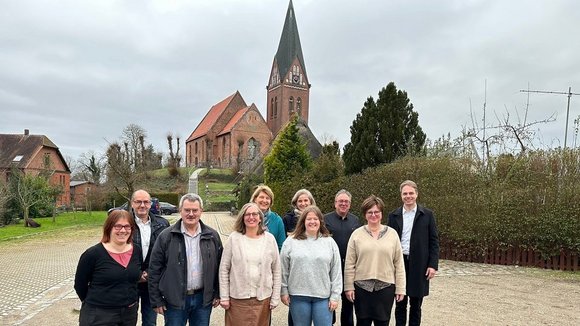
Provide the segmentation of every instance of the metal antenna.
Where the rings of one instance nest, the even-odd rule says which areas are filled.
[[[566,120],[565,133],[564,146],[564,150],[567,146],[568,126],[569,117],[570,101],[572,95],[580,95],[580,93],[573,93],[571,92],[571,88],[570,86],[568,92],[545,91],[539,90],[520,90],[520,92],[533,93],[555,94],[560,94],[569,96],[568,97],[567,105]]]

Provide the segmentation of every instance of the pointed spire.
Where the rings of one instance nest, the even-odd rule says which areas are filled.
[[[302,67],[305,78],[307,76],[306,69],[301,46],[292,0],[290,0],[281,37],[278,49],[275,58],[278,64],[278,69],[281,79],[285,76],[289,70],[293,60],[297,57]]]

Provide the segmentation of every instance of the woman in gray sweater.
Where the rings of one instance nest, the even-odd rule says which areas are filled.
[[[340,256],[338,248],[335,242],[331,237],[325,225],[321,211],[315,206],[309,206],[303,210],[293,233],[284,243],[280,254],[282,267],[282,278],[281,301],[289,307],[295,326],[302,326],[314,324],[314,326],[328,326],[332,324],[332,312],[337,308],[342,290],[342,277]]]

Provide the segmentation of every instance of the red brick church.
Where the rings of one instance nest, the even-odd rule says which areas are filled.
[[[308,127],[310,83],[308,79],[292,2],[290,0],[279,45],[273,61],[267,87],[267,114],[264,119],[255,104],[247,105],[239,92],[234,93],[211,107],[205,116],[186,141],[186,165],[202,167],[210,166],[222,168],[237,168],[243,171],[253,169],[269,151],[273,140],[294,115],[298,115],[300,122],[300,132],[306,140],[313,156],[317,157],[322,147]]]

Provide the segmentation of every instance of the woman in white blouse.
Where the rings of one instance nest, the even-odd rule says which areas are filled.
[[[263,225],[264,215],[256,203],[248,203],[241,208],[234,226],[234,230],[230,235],[225,245],[221,260],[219,271],[220,295],[220,305],[226,310],[225,317],[225,325],[248,326],[268,326],[271,318],[271,311],[280,303],[281,270],[277,242],[273,235],[264,231]]]

